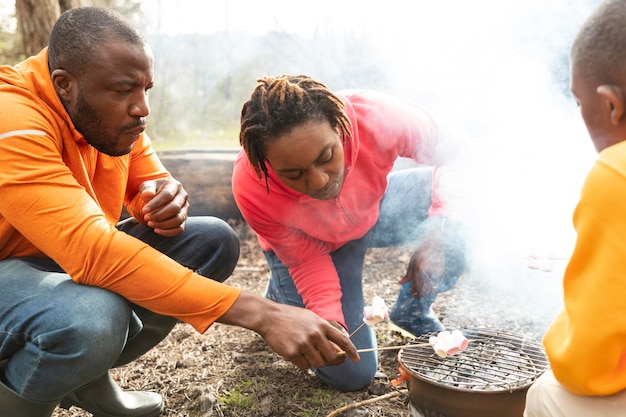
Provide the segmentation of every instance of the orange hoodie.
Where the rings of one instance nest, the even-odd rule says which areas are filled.
[[[124,203],[131,214],[140,214],[143,202],[138,193],[141,182],[170,175],[161,164],[145,134],[138,140],[130,154],[117,157],[105,155],[88,145],[83,137],[75,128],[52,86],[47,64],[47,49],[14,67],[0,66],[0,196],[0,260],[27,256],[52,258],[78,283],[105,288],[117,293],[130,301],[160,314],[173,316],[194,326],[199,332],[203,332],[230,308],[240,294],[240,290],[200,276],[137,239],[117,230],[115,226]]]

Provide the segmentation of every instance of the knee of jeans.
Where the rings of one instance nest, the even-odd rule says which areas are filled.
[[[199,228],[195,232],[201,234],[204,238],[208,240],[206,247],[209,253],[205,260],[206,264],[200,267],[198,271],[201,274],[217,281],[223,282],[232,275],[239,259],[240,251],[240,240],[238,235],[232,227],[225,221],[215,217],[205,217]]]
[[[131,311],[129,303],[119,295],[100,289],[95,289],[79,299],[69,300],[59,300],[54,309],[54,314],[47,316],[48,323],[46,327],[51,330],[41,334],[37,340],[41,348],[51,353],[55,352],[62,355],[70,355],[76,358],[86,359],[90,362],[114,363],[122,350],[126,342]]]
[[[225,221],[221,219],[217,218],[211,218],[212,233],[215,234],[218,239],[226,244],[230,247],[234,249],[239,247],[240,240],[238,235],[236,231]]]
[[[363,354],[359,363],[353,363],[348,359],[344,364],[337,366],[329,366],[313,370],[316,375],[325,383],[335,389],[345,392],[351,392],[361,390],[370,384],[374,378],[378,367],[377,355],[370,353],[370,357],[364,356],[368,354]]]
[[[222,246],[222,251],[225,255],[224,263],[228,265],[228,276],[233,272],[239,259],[240,251],[240,240],[238,234],[225,222],[220,220],[219,225],[216,229],[216,232],[219,240]]]

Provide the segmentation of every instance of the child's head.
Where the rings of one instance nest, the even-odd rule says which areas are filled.
[[[338,129],[345,140],[350,134],[349,126],[350,122],[345,113],[343,102],[336,96],[323,84],[307,76],[301,75],[296,76],[285,75],[276,77],[267,77],[257,80],[259,84],[254,89],[249,100],[243,106],[241,114],[240,131],[240,143],[260,179],[262,171],[267,180],[267,169],[265,163],[267,159],[268,148],[272,141],[290,132],[295,128],[311,122],[328,122],[333,129]]]
[[[608,147],[626,139],[626,2],[622,0],[606,0],[596,9],[581,28],[573,44],[570,57],[571,73],[571,90],[580,107],[581,114],[596,149],[599,152]]]

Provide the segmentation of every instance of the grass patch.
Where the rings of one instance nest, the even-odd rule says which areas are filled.
[[[293,397],[294,402],[301,403],[303,409],[296,414],[299,417],[318,417],[327,415],[327,410],[337,408],[344,405],[343,399],[337,396],[337,392],[331,389],[321,388],[317,388],[313,390],[308,390],[308,393],[304,395],[301,393],[296,392]]]
[[[236,410],[243,411],[247,410],[250,411],[255,409],[255,387],[257,382],[250,380],[246,380],[237,384],[231,389],[223,393],[220,397],[221,403],[227,408],[234,411]]]

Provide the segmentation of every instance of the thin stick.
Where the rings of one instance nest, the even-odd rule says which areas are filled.
[[[543,260],[568,260],[571,258],[567,257],[547,256],[543,257],[539,256],[525,256],[521,258],[524,259]]]
[[[398,396],[402,394],[408,393],[408,390],[403,390],[399,391],[396,391],[373,398],[361,401],[344,406],[329,413],[326,417],[333,417],[339,415],[345,411],[359,407],[363,405],[371,404],[380,401]]]
[[[381,347],[377,347],[357,350],[358,353],[360,353],[376,351],[395,350],[404,348],[421,347],[426,347],[433,346],[433,344],[429,343],[420,343],[416,344],[412,344],[393,346]]]
[[[363,353],[377,351],[395,350],[405,348],[420,347],[424,347],[435,346],[430,343],[419,343],[417,344],[412,344],[392,346],[382,347],[366,348],[357,350],[358,353]],[[337,351],[338,355],[345,355],[345,351]]]
[[[349,338],[351,338],[367,324],[364,321],[360,326],[355,329],[349,336]]]

